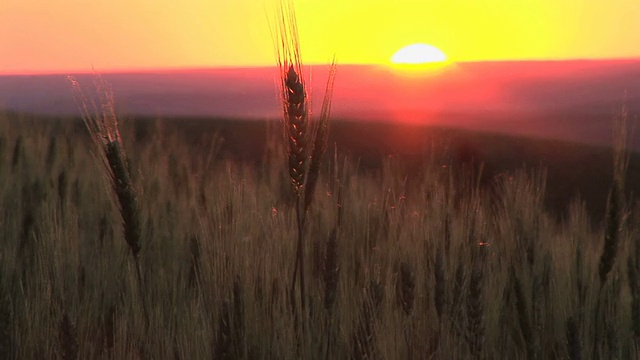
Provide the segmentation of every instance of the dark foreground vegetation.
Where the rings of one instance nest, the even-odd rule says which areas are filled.
[[[99,153],[81,121],[4,114],[0,122],[0,234],[0,354],[15,359],[373,359],[478,359],[637,358],[640,348],[640,209],[630,194],[638,182],[638,161],[634,155],[624,177],[623,153],[559,143],[485,136],[442,130],[424,130],[427,146],[420,150],[417,130],[334,122],[315,197],[307,215],[306,240],[307,308],[302,323],[294,317],[289,293],[296,249],[295,201],[290,188],[281,124],[190,121],[122,121],[121,130],[125,170],[131,178],[112,189]],[[123,232],[122,218],[135,213],[140,222],[136,254],[131,232]],[[137,201],[134,211],[121,206],[127,190],[134,189]],[[590,201],[589,206],[575,194],[577,188]]]

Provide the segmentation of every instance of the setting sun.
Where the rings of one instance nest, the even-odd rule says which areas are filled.
[[[407,0],[342,0],[314,1],[292,0],[295,4],[305,64],[325,64],[335,53],[341,64],[392,65],[392,54],[420,50],[419,42],[437,47],[425,53],[438,58],[441,49],[448,61],[458,63],[488,61],[640,58],[640,38],[636,18],[640,11],[640,2],[636,0],[589,1],[583,0],[454,0],[442,2]],[[0,9],[0,74],[58,73],[144,69],[258,66],[272,66],[274,62],[273,41],[270,28],[279,24],[274,14],[280,0],[189,1],[161,0],[121,0],[99,1],[99,7],[89,5],[97,2],[74,0],[49,0],[45,1],[1,0]],[[393,68],[411,67],[404,58],[398,67],[394,55]],[[399,51],[405,45],[416,47]],[[366,7],[367,16],[360,16]]]
[[[415,64],[436,63],[445,62],[447,59],[446,55],[440,50],[432,45],[422,44],[412,44],[401,49],[394,54],[391,59],[391,62],[395,64]]]
[[[436,74],[448,67],[450,62],[445,54],[435,46],[422,43],[416,43],[404,47],[394,53],[390,59],[393,68],[400,71],[400,73],[412,76],[418,75],[423,76],[426,74]]]

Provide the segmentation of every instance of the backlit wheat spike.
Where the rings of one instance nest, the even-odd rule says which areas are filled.
[[[328,123],[336,62],[332,64],[319,125],[315,127],[311,123],[308,91],[304,79],[300,51],[300,46],[294,8],[291,0],[281,0],[278,17],[279,22],[276,47],[277,62],[280,70],[280,88],[284,119],[285,134],[287,139],[287,149],[289,180],[296,196],[296,217],[298,238],[293,278],[290,294],[292,307],[295,313],[294,291],[299,274],[300,303],[304,314],[306,306],[305,270],[304,253],[304,233],[306,222],[306,213],[311,203],[319,172],[322,157],[326,148],[329,128]]]
[[[293,6],[290,1],[282,1],[280,5],[279,14],[280,19],[278,37],[279,42],[276,47],[278,64],[280,70],[281,92],[285,130],[288,146],[287,150],[289,179],[296,196],[297,248],[289,300],[295,313],[295,286],[299,276],[300,303],[304,313],[306,305],[304,250],[304,237],[305,217],[302,199],[309,154],[308,144],[309,136],[308,96],[302,73],[302,68],[297,27]]]
[[[297,195],[300,196],[305,180],[307,162],[308,130],[308,119],[306,105],[306,96],[305,87],[299,75],[294,69],[293,65],[290,65],[285,77],[284,85],[285,99],[285,121],[289,148],[288,149],[288,160],[290,181]]]
[[[607,201],[606,223],[604,245],[599,264],[599,273],[601,287],[605,282],[608,275],[612,269],[616,259],[620,234],[624,221],[625,216],[624,211],[625,178],[629,162],[629,154],[628,147],[629,137],[627,132],[628,110],[626,106],[622,106],[619,112],[614,119],[613,128],[614,149],[613,154],[613,181]]]
[[[94,82],[96,93],[98,97],[98,102],[92,97],[88,97],[79,83],[75,78],[70,76],[68,79],[72,86],[73,95],[78,107],[81,112],[82,118],[89,131],[92,138],[99,146],[108,144],[115,141],[119,142],[121,141],[118,129],[118,122],[115,113],[115,107],[113,93],[103,80],[98,75]]]
[[[118,128],[118,122],[115,113],[113,94],[107,85],[98,77],[95,82],[99,105],[92,99],[88,99],[83,90],[75,79],[70,77],[75,99],[81,111],[84,122],[92,138],[100,150],[100,155],[109,175],[122,217],[125,240],[129,246],[133,256],[137,258],[141,247],[141,224],[136,193],[129,172]]]
[[[625,194],[625,178],[629,162],[629,137],[627,132],[628,108],[624,105],[614,119],[613,132],[614,147],[613,152],[613,181],[608,196],[605,223],[604,243],[598,267],[600,286],[594,314],[594,323],[599,324],[598,318],[601,314],[602,303],[606,294],[603,290],[604,286],[611,274],[616,261],[621,234],[626,219],[624,198]],[[594,341],[592,347],[592,357],[596,357],[598,353],[598,343]],[[593,339],[601,339],[600,328],[595,326]],[[609,337],[610,343],[616,343],[614,333]]]
[[[106,156],[111,172],[113,186],[118,200],[123,221],[124,234],[125,240],[129,246],[134,257],[137,257],[141,248],[141,225],[136,194],[125,162],[124,155],[119,141],[114,141],[106,144]]]
[[[143,310],[146,325],[149,325],[149,316],[144,299],[144,285],[139,258],[141,248],[142,226],[136,191],[129,172],[126,157],[118,128],[118,123],[116,115],[113,94],[109,87],[98,75],[94,82],[97,99],[97,103],[93,97],[88,98],[78,82],[72,77],[68,78],[72,86],[73,94],[82,115],[83,120],[94,142],[99,149],[98,153],[106,169],[121,214],[124,237],[134,259],[139,290],[142,301]]]
[[[297,196],[301,197],[310,153],[308,146],[309,137],[309,114],[307,90],[303,76],[297,25],[292,4],[287,1],[283,1],[280,8],[279,41],[276,47],[278,64],[280,69],[281,91],[282,103],[284,116],[285,132],[288,142],[288,162],[290,181]]]
[[[305,189],[304,204],[307,211],[312,201],[318,178],[319,178],[320,167],[324,153],[325,153],[328,141],[330,124],[329,120],[331,108],[331,103],[335,77],[336,67],[335,58],[330,67],[329,76],[326,86],[320,118],[314,130],[314,140],[308,172],[307,185]]]

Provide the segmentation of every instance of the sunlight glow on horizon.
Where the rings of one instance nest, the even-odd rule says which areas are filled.
[[[422,78],[439,74],[451,64],[446,55],[439,49],[434,46],[426,44],[419,43],[406,46],[394,53],[390,60],[394,69],[396,74],[405,76]]]
[[[582,0],[453,0],[441,3],[427,3],[415,0],[327,0],[323,1],[295,0],[303,61],[307,64],[328,63],[335,53],[342,64],[388,64],[390,56],[407,44],[417,43],[434,44],[453,62],[507,60],[557,60],[561,59],[640,58],[640,34],[635,20],[640,13],[640,2],[633,0],[613,0],[607,3]],[[0,73],[82,72],[132,69],[263,66],[275,65],[273,40],[269,29],[273,27],[278,0],[197,0],[181,3],[170,0],[55,0],[27,2],[22,0],[4,0],[0,5]]]
[[[431,45],[423,44],[413,44],[404,47],[397,51],[391,58],[391,62],[397,64],[417,64],[430,63],[445,62],[447,59],[446,55],[440,50]]]

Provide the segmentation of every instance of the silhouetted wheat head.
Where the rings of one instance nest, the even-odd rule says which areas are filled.
[[[613,181],[608,195],[605,219],[604,242],[598,267],[599,281],[600,279],[599,290],[594,313],[594,324],[601,324],[600,317],[608,315],[602,308],[606,302],[608,294],[604,287],[610,277],[615,274],[614,267],[616,260],[619,256],[618,249],[627,215],[625,200],[625,180],[629,162],[629,156],[628,109],[624,104],[615,117],[612,125],[613,145]],[[593,336],[592,357],[596,357],[599,351],[598,340],[603,337],[601,328],[595,325]],[[614,327],[613,331],[607,331],[607,346],[610,352],[616,352],[612,349],[617,348],[617,335]],[[614,289],[618,288],[615,280],[612,285]],[[633,284],[631,284],[632,298],[634,293]],[[630,273],[630,279],[636,274]]]
[[[287,150],[289,175],[291,184],[297,196],[301,196],[308,164],[309,146],[310,137],[308,95],[307,89],[303,75],[298,33],[294,10],[292,4],[284,0],[281,4],[278,32],[279,42],[276,48],[278,65],[280,70],[280,79],[281,97],[284,116],[285,134],[288,144]]]
[[[127,162],[118,127],[118,122],[115,112],[114,99],[112,91],[101,78],[97,77],[95,81],[96,93],[98,100],[97,104],[94,98],[89,99],[77,81],[70,77],[69,79],[72,85],[75,99],[81,111],[84,122],[93,140],[100,150],[99,155],[105,166],[116,196],[123,221],[124,237],[134,257],[138,257],[141,246],[141,225],[136,192],[129,173]]]
[[[320,118],[314,128],[314,140],[309,167],[308,174],[307,185],[305,189],[304,204],[305,212],[311,204],[320,172],[320,168],[323,156],[326,150],[329,136],[331,103],[336,69],[335,57],[329,69],[329,75],[326,86]]]
[[[139,259],[139,254],[141,249],[142,225],[136,191],[130,175],[126,157],[118,128],[118,122],[115,112],[115,107],[113,94],[110,88],[100,77],[96,75],[94,82],[97,100],[93,97],[89,98],[75,79],[71,77],[68,78],[72,85],[73,93],[82,115],[85,124],[94,142],[99,149],[98,156],[106,169],[121,216],[124,236],[126,242],[134,259],[139,290],[142,301],[143,311],[147,326],[149,322],[149,316],[144,299],[145,291]]]
[[[309,90],[306,84],[303,70],[298,32],[294,9],[291,1],[283,0],[280,5],[277,33],[278,38],[276,48],[277,61],[280,71],[280,88],[284,119],[285,135],[288,145],[288,165],[290,181],[296,195],[305,197],[304,210],[308,209],[312,198],[319,172],[322,159],[327,146],[329,131],[329,121],[336,66],[335,58],[330,67],[319,121],[312,121],[310,114]],[[303,187],[306,187],[303,194]]]
[[[609,273],[612,269],[616,259],[620,233],[626,216],[625,211],[624,197],[625,191],[625,179],[629,161],[629,157],[628,144],[629,140],[628,127],[628,110],[626,106],[622,106],[618,114],[615,116],[613,124],[613,180],[607,201],[606,223],[604,245],[599,265],[599,273],[601,285],[605,282]]]
[[[281,99],[284,117],[284,131],[287,142],[287,151],[289,180],[296,196],[296,214],[298,238],[293,278],[290,294],[292,305],[295,311],[295,304],[293,300],[296,280],[299,274],[300,301],[304,313],[306,298],[305,282],[304,243],[304,232],[306,221],[306,213],[310,205],[319,175],[321,161],[327,146],[329,127],[329,117],[334,76],[335,72],[335,60],[331,67],[320,120],[316,124],[311,122],[308,89],[305,82],[303,71],[297,25],[293,5],[290,0],[283,0],[280,4],[278,19],[276,47],[277,62],[280,70],[279,74]]]
[[[118,127],[118,120],[115,113],[113,93],[103,80],[97,77],[95,83],[98,100],[97,104],[94,99],[89,99],[76,80],[70,77],[76,101],[82,113],[82,117],[91,137],[101,151],[99,155],[104,163],[116,196],[122,217],[124,232],[124,237],[134,257],[137,257],[140,251],[142,232],[136,192],[128,169],[127,161]]]

